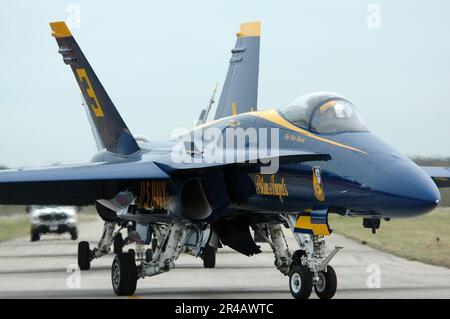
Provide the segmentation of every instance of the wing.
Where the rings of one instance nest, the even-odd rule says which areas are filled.
[[[228,116],[251,111],[257,109],[258,82],[259,64],[260,38],[260,32],[261,26],[260,22],[249,22],[241,25],[240,30],[237,34],[237,40],[230,59],[230,63],[219,101],[214,119],[218,119]]]
[[[327,161],[331,159],[330,154],[321,154],[302,150],[280,149],[277,154],[262,155],[258,150],[241,149],[243,150],[233,151],[232,156],[228,156],[225,152],[220,159],[214,158],[214,161],[210,158],[205,158],[204,154],[200,153],[192,153],[188,151],[183,158],[178,157],[176,161],[173,160],[172,154],[168,155],[160,161],[154,162],[170,175],[181,173],[189,173],[195,175],[215,169],[220,169],[226,166],[232,165],[245,166],[252,170],[258,167],[272,165],[274,160],[277,162],[273,164],[280,164],[298,163],[310,161]]]
[[[19,204],[23,205],[38,204],[46,205],[50,204],[61,205],[87,205],[92,204],[98,199],[110,199],[118,193],[131,187],[138,181],[145,180],[162,180],[170,178],[165,172],[152,162],[123,162],[119,163],[95,163],[76,166],[64,166],[33,169],[7,170],[0,171],[0,204]]]
[[[450,187],[450,167],[426,167],[422,166],[422,167],[426,172],[433,180],[439,188]]]

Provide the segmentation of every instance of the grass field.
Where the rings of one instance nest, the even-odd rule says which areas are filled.
[[[450,268],[450,207],[440,208],[433,212],[418,218],[398,220],[392,220],[388,222],[382,221],[381,226],[376,235],[371,234],[371,230],[362,228],[362,219],[355,217],[344,217],[336,215],[330,215],[330,225],[336,232],[375,248],[409,259]],[[24,208],[20,206],[0,206],[0,242],[19,237],[28,235],[30,230],[30,222]],[[82,210],[78,217],[79,222],[93,221],[98,218],[93,207],[87,207]]]
[[[27,215],[22,215],[0,216],[0,242],[18,237],[27,236],[30,232],[30,221]]]
[[[0,242],[20,237],[30,235],[30,221],[28,215],[25,210],[25,207],[21,206],[0,205]],[[92,207],[87,207],[82,210],[80,214],[78,214],[78,221],[79,223],[96,220],[98,218],[95,212]]]
[[[446,207],[437,209],[431,213],[417,218],[398,220],[392,220],[388,222],[382,221],[381,226],[376,235],[372,234],[370,229],[364,229],[362,226],[362,219],[355,217],[344,217],[336,215],[331,215],[329,221],[331,228],[337,232],[362,243],[407,259],[421,261],[426,263],[450,268],[450,208]]]

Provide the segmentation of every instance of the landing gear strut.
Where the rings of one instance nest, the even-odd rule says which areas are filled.
[[[333,251],[327,255],[325,253],[326,244],[323,235],[305,234],[295,232],[296,216],[288,215],[284,219],[292,231],[300,249],[291,254],[285,238],[280,224],[269,224],[265,225],[267,232],[267,237],[263,231],[259,233],[271,247],[275,256],[275,265],[279,271],[285,275],[289,276],[289,286],[292,296],[296,299],[308,299],[313,289],[319,298],[324,299],[329,299],[333,297],[336,291],[337,285],[337,278],[334,269],[328,264],[342,247],[336,246]]]
[[[295,216],[289,215],[286,220],[293,233],[296,240],[301,248],[293,254],[293,262],[290,268],[289,279],[290,289],[293,297],[297,299],[308,298],[313,286],[317,296],[321,299],[331,299],[335,294],[337,287],[337,277],[333,268],[328,265],[331,260],[343,247],[337,245],[330,254],[325,255],[326,245],[325,240],[323,235],[319,235],[299,233],[295,232],[295,224],[296,220]],[[307,291],[303,294],[294,292],[298,290],[297,280],[301,272],[298,267],[303,267],[309,271],[312,281],[312,287],[309,286],[309,275],[304,275],[306,279],[306,285],[304,286]]]
[[[153,243],[154,250],[146,249],[142,242],[136,240],[136,249],[135,253],[120,253],[116,255],[112,265],[111,272],[112,285],[116,294],[120,296],[134,294],[136,287],[136,283],[138,279],[156,275],[168,271],[174,267],[174,261],[178,258],[187,239],[190,233],[190,229],[185,224],[181,224],[162,225],[154,226],[154,234],[156,239]]]

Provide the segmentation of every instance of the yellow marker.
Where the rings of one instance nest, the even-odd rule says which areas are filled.
[[[80,81],[81,82],[85,82],[86,83],[86,87],[85,89],[87,94],[94,102],[95,103],[90,105],[96,117],[104,117],[104,114],[95,93],[93,89],[90,81],[84,68],[78,68],[80,69],[76,69],[76,72],[78,77]],[[80,85],[81,90],[83,90],[84,89],[80,82]]]
[[[241,24],[239,32],[235,35],[238,37],[251,37],[260,36],[261,32],[261,22],[257,21],[255,22],[250,22]]]
[[[300,215],[297,220],[295,226],[295,228],[303,229],[312,231],[313,235],[319,235],[326,236],[331,234],[331,230],[327,224],[313,224],[311,220],[311,215],[307,214],[309,215]]]
[[[52,31],[52,36],[54,36],[56,38],[61,38],[68,37],[72,36],[72,35],[65,22],[61,21],[57,21],[59,22],[54,22],[50,23],[50,24]]]
[[[233,115],[237,115],[237,111],[236,102],[233,102],[232,105],[232,113]]]

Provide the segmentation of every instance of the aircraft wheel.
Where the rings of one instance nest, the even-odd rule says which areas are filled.
[[[292,259],[293,263],[297,265],[301,265],[301,258],[307,253],[303,250],[296,250],[292,255]]]
[[[82,270],[90,270],[91,252],[89,247],[89,243],[85,241],[81,241],[78,245],[78,265],[81,271]]]
[[[69,233],[70,233],[71,239],[72,240],[77,240],[78,238],[78,232],[77,228],[72,228],[74,229],[71,229]]]
[[[133,257],[134,261],[136,257],[136,253],[134,249],[128,249],[128,253]]]
[[[112,285],[115,293],[119,296],[129,296],[133,295],[136,289],[137,283],[137,269],[133,255],[129,253],[120,253],[115,256],[112,265],[112,269],[111,273]]]
[[[118,233],[114,238],[113,245],[113,249],[115,254],[122,253],[122,250],[124,246],[124,240],[121,233]]]
[[[308,299],[312,291],[312,274],[308,268],[304,266],[300,265],[292,264],[289,274],[289,283],[290,291],[292,295],[295,299]]]
[[[41,240],[40,239],[40,234],[34,231],[31,231],[31,236],[30,240],[33,242]]]
[[[145,253],[145,261],[147,262],[151,262],[153,258],[153,251],[151,249],[147,249]]]
[[[325,272],[319,272],[319,281],[315,284],[314,289],[317,295],[320,299],[330,299],[334,296],[337,289],[337,278],[336,274],[334,270],[331,266],[327,265],[327,271]]]
[[[206,245],[206,246],[203,250],[202,254],[203,264],[204,268],[213,268],[215,267],[216,259],[216,248]]]

